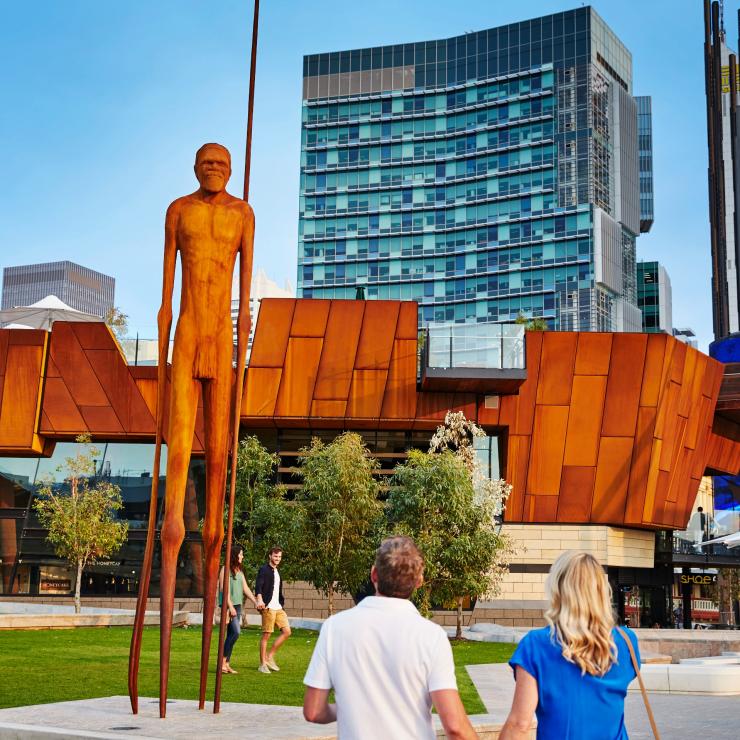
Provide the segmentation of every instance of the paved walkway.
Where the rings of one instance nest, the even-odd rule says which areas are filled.
[[[664,740],[736,740],[740,735],[740,696],[723,697],[659,694],[650,694],[649,697],[660,733]],[[503,723],[511,705],[514,688],[512,672],[507,664],[472,665],[466,668],[474,683],[487,710],[495,721]],[[626,722],[630,740],[652,740],[652,734],[640,692],[629,692],[626,702]]]
[[[158,700],[141,698],[139,715],[132,716],[128,697],[118,696],[88,700],[13,708],[0,710],[0,738],[18,740],[49,738],[56,740],[70,740],[74,738],[111,738],[134,737],[140,740],[175,737],[181,740],[231,739],[236,740],[336,740],[336,725],[312,725],[304,721],[300,707],[230,703],[222,703],[220,714],[213,715],[211,702],[206,705],[206,711],[199,712],[195,701],[177,700],[168,701],[167,719],[163,721],[158,718]],[[471,718],[482,740],[496,740],[498,728],[486,714]],[[435,717],[438,729],[441,733],[440,721]]]

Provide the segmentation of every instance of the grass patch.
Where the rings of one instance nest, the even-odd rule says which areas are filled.
[[[127,694],[127,672],[131,628],[81,628],[68,630],[0,631],[0,708]],[[257,671],[260,633],[258,627],[250,627],[243,630],[232,657],[232,666],[239,671],[239,675],[224,675],[222,685],[222,701],[264,704],[302,705],[304,689],[302,681],[317,638],[317,632],[296,629],[277,655],[281,670],[279,674],[264,675]],[[169,697],[175,699],[198,699],[201,628],[173,629],[170,668]],[[511,656],[514,646],[509,644],[466,642],[456,642],[453,647],[460,693],[468,713],[483,713],[485,709],[464,667],[472,664],[504,662]],[[158,693],[159,655],[159,628],[149,627],[144,630],[140,667],[139,691],[141,697],[156,697]],[[211,666],[215,664],[217,628],[214,628]],[[214,675],[209,676],[208,700],[213,698]]]

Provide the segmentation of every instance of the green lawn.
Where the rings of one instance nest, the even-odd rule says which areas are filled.
[[[131,628],[80,628],[74,630],[0,631],[0,708],[106,696],[127,694],[127,666]],[[256,626],[243,630],[232,657],[232,666],[239,671],[239,675],[224,675],[222,685],[222,700],[248,703],[301,705],[303,696],[303,679],[317,636],[315,632],[296,629],[277,655],[281,673],[266,675],[257,673],[259,632]],[[201,629],[191,628],[173,630],[169,693],[170,698],[197,699]],[[507,661],[514,649],[512,644],[460,642],[453,645],[459,688],[468,714],[486,711],[465,669],[465,665]],[[153,697],[158,695],[159,628],[146,628],[143,641],[139,685],[141,696]],[[212,700],[213,678],[211,674],[208,698]]]

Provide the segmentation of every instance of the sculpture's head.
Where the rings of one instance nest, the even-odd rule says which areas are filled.
[[[213,193],[224,191],[231,174],[231,157],[227,148],[217,143],[206,143],[197,151],[194,168],[196,176],[203,190]]]

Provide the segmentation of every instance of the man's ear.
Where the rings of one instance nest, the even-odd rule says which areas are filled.
[[[378,578],[376,568],[374,564],[371,568],[370,576],[370,580],[377,589]]]

